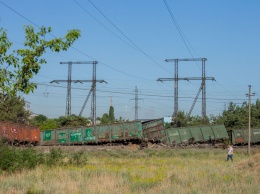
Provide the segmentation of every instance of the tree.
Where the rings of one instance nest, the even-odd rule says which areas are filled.
[[[39,72],[41,65],[48,62],[43,58],[41,58],[48,48],[49,49],[54,52],[59,52],[62,50],[67,50],[80,35],[80,31],[75,29],[68,31],[64,38],[55,38],[50,40],[46,40],[45,35],[51,33],[51,28],[41,27],[37,33],[32,26],[25,26],[25,40],[24,44],[25,48],[12,51],[10,54],[9,50],[13,44],[8,39],[6,31],[1,28],[0,29],[0,89],[4,95],[15,95],[20,92],[27,94],[34,91],[35,88],[37,87],[35,83],[29,81],[34,77],[33,76]]]
[[[109,115],[106,113],[104,113],[101,119],[101,124],[108,124],[109,122]]]
[[[2,94],[0,94],[0,120],[7,121],[17,122],[22,123],[27,123],[29,119],[30,114],[31,115],[29,111],[28,111],[24,108],[25,104],[24,98],[11,95],[12,96],[5,96]]]
[[[114,111],[114,107],[112,106],[110,106],[109,113],[109,121],[110,123],[114,123],[115,121]]]
[[[36,116],[35,115],[34,119],[37,123],[41,124],[47,120],[48,118],[44,115],[40,114]]]
[[[171,123],[166,125],[167,128],[172,127],[181,127],[194,126],[198,126],[205,125],[202,121],[202,117],[198,115],[188,116],[188,113],[186,113],[183,111],[178,111],[178,119],[177,123]],[[209,118],[207,116],[206,118],[206,124],[209,124],[210,122]]]
[[[21,97],[17,97],[17,93],[19,92],[27,94],[34,91],[37,86],[36,84],[30,81],[39,71],[42,65],[48,62],[43,58],[41,58],[48,48],[49,49],[54,52],[59,52],[62,50],[67,50],[74,42],[80,35],[80,31],[75,29],[68,31],[64,38],[55,38],[48,40],[44,37],[52,32],[51,28],[41,27],[37,33],[32,26],[25,26],[25,40],[24,44],[25,48],[9,51],[12,45],[7,36],[7,32],[0,27],[0,96],[0,105],[2,109],[0,107],[2,118],[12,121],[17,121],[24,122],[28,119],[29,115],[24,108],[24,102]]]
[[[224,124],[226,128],[231,129],[247,128],[248,126],[248,103],[246,102],[242,103],[241,107],[232,102],[230,102],[228,106],[228,109],[223,111],[221,115],[215,116],[211,116],[211,119],[214,124]],[[255,104],[251,104],[251,127],[260,127],[260,102],[257,98]]]
[[[67,117],[63,116],[62,116],[57,119],[57,122],[58,126],[62,127],[65,126],[69,126],[73,127],[78,126],[86,126],[90,124],[90,121],[88,119],[81,116],[78,116],[73,114],[73,115]]]
[[[74,128],[75,127],[86,126],[90,125],[90,120],[84,117],[75,115],[67,116],[69,117],[62,116],[58,118],[52,119],[48,119],[42,123],[40,125],[40,129],[42,130],[55,129],[63,127],[70,127]]]
[[[40,129],[43,130],[57,129],[58,127],[56,119],[47,119],[47,120],[43,122],[40,126]]]

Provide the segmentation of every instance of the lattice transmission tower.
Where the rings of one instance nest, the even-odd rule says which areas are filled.
[[[199,96],[201,91],[202,91],[202,121],[205,125],[206,121],[206,80],[215,80],[215,78],[213,77],[206,77],[205,68],[205,61],[208,59],[204,58],[186,58],[182,59],[167,59],[164,61],[169,62],[174,62],[174,67],[175,71],[174,74],[174,78],[160,78],[156,80],[161,82],[166,81],[174,81],[174,111],[173,115],[174,117],[174,121],[177,125],[178,121],[178,81],[180,80],[184,80],[188,81],[193,80],[200,80],[202,81],[198,92],[195,98],[190,110],[188,114],[188,118],[189,117],[194,107]],[[178,74],[178,65],[179,61],[201,61],[202,63],[202,76],[200,77],[186,77],[180,78]]]

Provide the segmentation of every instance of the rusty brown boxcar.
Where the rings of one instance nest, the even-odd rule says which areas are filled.
[[[230,142],[234,145],[244,145],[248,144],[249,137],[249,133],[248,129],[235,129],[233,130],[229,130],[228,132],[230,140]],[[251,133],[250,137],[251,137],[250,143],[253,144],[260,144],[260,129],[258,128],[253,128],[252,130],[251,128]]]
[[[19,124],[12,123],[8,122],[1,122],[0,120],[0,136],[10,144],[13,145],[38,145],[40,142],[40,131],[39,127],[35,127]]]

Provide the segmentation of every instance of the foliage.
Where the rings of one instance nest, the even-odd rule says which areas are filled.
[[[64,157],[62,150],[60,148],[56,149],[57,148],[52,148],[51,147],[50,152],[46,157],[45,164],[46,162],[47,166],[61,165],[62,164],[62,160]]]
[[[40,125],[40,129],[43,130],[47,130],[59,128],[58,127],[56,119],[48,119],[41,124]]]
[[[239,106],[232,102],[230,102],[228,106],[228,109],[223,111],[221,115],[215,116],[211,116],[211,119],[214,124],[224,124],[228,129],[247,128],[248,126],[248,103],[244,102],[241,106]],[[255,103],[251,104],[251,127],[260,127],[260,101],[257,99]]]
[[[69,160],[69,164],[78,166],[82,166],[86,165],[88,160],[87,161],[87,157],[84,152],[85,151],[80,150],[82,151],[80,151],[73,153]]]
[[[109,122],[109,115],[106,113],[104,113],[101,119],[101,124],[108,124]]]
[[[11,148],[5,145],[0,145],[0,159],[1,157],[0,164],[0,170],[10,172],[18,171],[24,169],[31,169],[35,168],[38,163],[36,150],[34,149],[29,148],[27,149],[21,149]]]
[[[109,121],[110,123],[114,123],[115,121],[114,111],[114,107],[112,106],[110,106],[109,111]]]
[[[114,112],[114,107],[112,106],[110,106],[109,110],[109,114],[105,113],[103,114],[101,120],[100,119],[101,124],[111,124],[116,122],[114,121],[119,121],[115,119]],[[122,118],[123,117],[120,117],[120,121],[123,121]]]
[[[44,190],[40,190],[34,187],[30,187],[27,191],[26,194],[44,194]]]
[[[36,116],[35,115],[34,119],[37,123],[41,124],[47,120],[48,118],[44,115],[40,114]]]
[[[63,116],[59,117],[60,118],[48,119],[47,117],[43,116],[41,116],[36,122],[36,119],[31,120],[31,124],[38,126],[40,126],[40,129],[43,130],[55,129],[63,127],[72,127],[83,126],[87,126],[90,124],[90,120],[84,117],[75,115],[72,115],[67,117]],[[47,118],[46,120],[43,119]]]
[[[65,165],[81,166],[85,165],[88,161],[86,155],[83,151],[76,152],[71,155],[67,155],[65,156],[69,159],[66,161],[64,161],[65,155],[63,151],[59,148],[51,148],[49,153],[37,153],[36,149],[32,148],[25,148],[21,149],[14,147],[10,147],[1,143],[0,142],[0,173],[2,172],[1,171],[12,172],[20,171],[26,169],[33,169],[38,165],[44,165],[49,167],[52,166],[62,166],[60,165],[67,166]]]
[[[0,119],[4,121],[9,121],[23,123],[27,123],[28,119],[29,121],[30,112],[25,109],[25,102],[23,98],[22,97],[18,97],[14,95],[6,95],[0,94]]]
[[[30,122],[29,122],[31,126],[39,126],[43,125],[43,123],[47,121],[48,118],[44,115],[40,114],[41,115],[38,115],[34,117],[31,119],[30,118]]]
[[[166,193],[259,193],[260,189],[259,163],[260,157],[260,150],[256,148],[253,149],[254,152],[249,158],[246,149],[235,149],[235,163],[225,162],[226,156],[226,150],[220,149],[197,149],[193,148],[185,149],[160,149],[152,148],[139,151],[129,148],[90,150],[82,149],[89,159],[86,165],[82,166],[73,165],[66,163],[66,159],[70,158],[71,154],[65,152],[66,151],[72,150],[66,147],[64,149],[64,165],[47,166],[43,165],[31,170],[25,170],[18,173],[9,174],[5,173],[0,174],[1,183],[0,186],[0,193],[27,193],[113,193],[117,194],[126,193],[147,193],[151,194]],[[49,154],[43,153],[47,156]]]
[[[177,123],[166,124],[166,128],[175,127],[179,127],[196,126],[205,125],[205,123],[202,122],[202,117],[197,115],[189,116],[188,117],[188,113],[186,113],[183,111],[179,111],[178,114],[178,119]],[[210,124],[209,123],[209,120],[206,116],[206,124]]]
[[[48,62],[43,58],[41,58],[48,48],[49,49],[54,52],[59,52],[62,50],[67,50],[74,42],[80,35],[80,31],[75,29],[68,31],[64,38],[55,38],[50,40],[46,40],[46,35],[51,33],[52,29],[49,27],[41,27],[37,33],[32,26],[25,26],[25,40],[24,44],[25,48],[12,51],[10,54],[9,50],[13,43],[9,41],[7,36],[7,32],[1,28],[0,29],[0,88],[3,94],[11,94],[15,96],[17,92],[21,92],[27,94],[34,91],[36,84],[29,81],[34,77],[34,75],[39,72],[41,65]]]
[[[80,126],[86,126],[90,124],[90,120],[87,119],[87,118],[80,116],[74,115],[74,114],[72,115],[67,117],[63,116],[59,117],[57,120],[57,124],[59,127],[68,126],[73,126],[71,127]]]

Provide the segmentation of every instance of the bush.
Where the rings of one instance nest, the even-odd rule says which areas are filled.
[[[50,153],[46,154],[42,153],[37,153],[36,149],[34,148],[23,148],[11,147],[0,143],[0,172],[11,172],[20,171],[26,169],[33,169],[38,165],[55,166],[60,165],[58,166],[65,165],[63,166],[70,164],[70,165],[81,166],[85,165],[87,163],[87,159],[86,154],[82,151],[76,152],[71,155],[68,156],[69,160],[66,162],[64,162],[64,156],[63,151],[59,148],[52,148],[50,149]]]
[[[38,163],[36,150],[32,148],[22,149],[20,149],[9,147],[6,145],[0,145],[0,159],[1,157],[0,164],[0,170],[5,171],[11,172],[18,171],[24,169],[31,169],[36,167],[37,163]]]
[[[47,155],[46,160],[47,160],[46,162],[47,166],[59,165],[63,163],[62,159],[64,158],[62,150],[60,148],[56,149],[58,148],[51,148],[50,153]]]
[[[82,166],[86,164],[87,162],[87,158],[83,151],[78,151],[80,152],[73,153],[69,160],[69,164],[70,164],[78,166]]]

